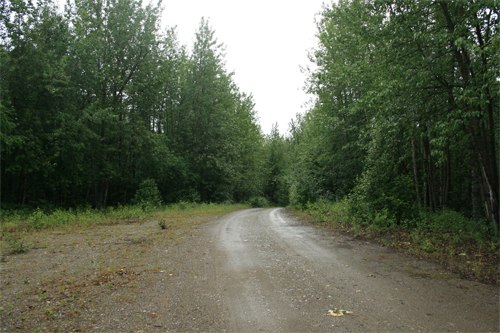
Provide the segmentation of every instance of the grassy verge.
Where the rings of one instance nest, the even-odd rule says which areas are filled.
[[[3,211],[1,218],[0,248],[2,254],[15,254],[27,252],[31,246],[26,242],[26,235],[45,230],[63,230],[69,232],[76,229],[87,228],[102,225],[109,225],[125,223],[140,223],[153,220],[157,221],[161,229],[184,226],[202,221],[212,217],[219,216],[248,207],[244,205],[228,204],[198,204],[183,202],[175,204],[156,208],[145,208],[138,206],[126,206],[101,210],[84,209],[74,210],[56,210],[49,212],[38,209],[31,212],[21,211]]]
[[[465,278],[487,283],[499,284],[499,259],[500,242],[498,237],[493,234],[485,222],[466,218],[457,212],[447,211],[433,213],[422,212],[417,219],[400,224],[388,223],[383,213],[379,214],[369,223],[357,219],[350,214],[348,203],[344,201],[334,203],[322,202],[308,205],[305,209],[295,211],[310,222],[340,231],[356,238],[368,239],[413,255],[441,263],[447,268]]]

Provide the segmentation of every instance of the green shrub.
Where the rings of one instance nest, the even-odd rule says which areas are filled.
[[[181,210],[185,210],[189,208],[193,207],[193,203],[186,201],[183,200],[178,203],[177,204],[177,208]]]
[[[31,214],[30,214],[27,220],[30,227],[36,229],[41,229],[46,227],[47,223],[47,217],[43,211],[39,208],[38,208]]]
[[[377,227],[383,229],[388,229],[397,225],[395,218],[389,213],[388,209],[384,209],[380,211],[375,213],[372,224]]]
[[[336,202],[330,202],[323,200],[312,203],[311,202],[307,204],[305,210],[314,218],[315,222],[320,223],[339,223],[341,224],[352,223],[353,221],[352,217],[349,211],[349,206],[348,201],[344,199],[345,200],[334,201]]]
[[[162,219],[158,221],[158,224],[162,230],[168,229],[167,228],[167,224],[166,220]]]
[[[434,239],[442,240],[455,245],[471,241],[481,244],[491,239],[494,233],[490,226],[486,221],[479,219],[474,219],[468,218],[458,212],[450,210],[444,210],[437,212],[430,212],[422,211],[416,222],[415,231],[425,234]]]
[[[267,207],[269,206],[269,202],[266,197],[260,196],[254,196],[256,197],[252,197],[249,201],[249,205],[254,208],[258,208]]]
[[[67,211],[60,210],[56,210],[46,218],[50,219],[50,224],[53,225],[59,225],[59,226],[68,224],[72,222],[76,219],[76,217],[71,210]]]
[[[161,195],[155,180],[153,179],[146,179],[140,184],[138,189],[134,197],[134,203],[140,206],[144,211],[159,207],[163,204],[162,203]]]
[[[8,253],[11,254],[17,254],[26,253],[29,249],[30,247],[24,240],[20,235],[16,235],[6,234],[8,235],[4,236],[7,244],[8,244]]]

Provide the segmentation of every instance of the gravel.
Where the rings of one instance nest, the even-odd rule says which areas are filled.
[[[494,286],[463,280],[433,264],[396,253],[380,246],[352,239],[307,225],[287,215],[284,209],[249,209],[230,214],[221,218],[193,222],[190,226],[161,230],[157,222],[133,223],[76,230],[39,232],[28,236],[27,241],[35,247],[23,254],[4,256],[1,265],[0,332],[193,332],[200,331],[207,332],[377,331],[499,331],[498,289]],[[328,312],[336,308],[352,312],[339,317],[329,316]]]

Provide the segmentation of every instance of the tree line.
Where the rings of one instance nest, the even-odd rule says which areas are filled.
[[[323,200],[331,201],[346,200],[352,215],[368,223],[381,220],[390,225],[413,224],[421,211],[454,210],[467,216],[487,220],[492,228],[499,230],[499,123],[500,65],[499,2],[492,0],[457,1],[435,0],[406,1],[402,0],[341,0],[336,4],[325,7],[317,19],[318,46],[310,55],[315,67],[310,71],[308,89],[315,97],[314,107],[304,115],[292,121],[290,137],[281,139],[288,143],[285,154],[294,156],[280,172],[281,184],[287,195],[281,198],[297,205]]]
[[[160,33],[159,23],[160,7],[145,5],[140,0],[68,1],[62,13],[52,1],[41,0],[37,1],[10,0],[2,3],[1,14],[0,91],[1,149],[1,188],[3,205],[52,205],[66,207],[89,205],[97,208],[130,203],[141,183],[156,184],[164,202],[188,201],[244,201],[261,193],[264,180],[261,176],[265,151],[265,141],[257,122],[252,96],[240,91],[224,64],[224,47],[218,42],[207,20],[202,19],[191,50],[180,44],[173,28]]]

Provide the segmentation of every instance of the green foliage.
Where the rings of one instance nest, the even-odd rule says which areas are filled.
[[[53,211],[45,211],[39,208],[31,212],[23,211],[4,211],[2,215],[2,228],[4,232],[39,230],[53,228],[68,227],[82,225],[88,225],[114,223],[121,221],[133,221],[142,219],[146,214],[141,206],[122,206],[124,207],[110,208],[103,210],[93,210],[89,208],[71,209],[67,210],[57,209]]]
[[[140,206],[144,210],[148,210],[152,208],[157,208],[162,205],[162,201],[160,192],[154,179],[146,179],[140,184],[138,189],[135,194],[134,199],[134,203]]]
[[[183,210],[190,209],[196,207],[196,203],[195,202],[191,202],[182,200],[181,201],[175,204],[171,205],[171,208],[177,210]]]
[[[415,2],[343,1],[325,7],[318,21],[318,44],[311,58],[316,65],[309,78],[309,90],[318,98],[309,112],[293,124],[290,150],[295,158],[288,169],[290,203],[297,207],[308,207],[309,202],[336,201],[347,198],[350,219],[361,225],[380,230],[401,226],[410,228],[416,225],[421,211],[439,212],[448,209],[457,211],[468,217],[486,217],[493,228],[489,232],[498,231],[498,119],[492,110],[499,107],[498,58],[489,52],[498,51],[499,32],[491,1],[470,2],[424,1]],[[479,228],[485,227],[485,222],[477,222]],[[431,250],[431,243],[422,246]]]
[[[369,223],[362,219],[352,206],[354,203],[350,199],[335,202],[320,201],[308,204],[304,211],[311,216],[315,223],[335,225],[356,235],[382,237],[386,234],[406,235],[410,242],[419,250],[430,253],[437,252],[454,255],[463,252],[465,247],[477,251],[483,250],[489,253],[499,245],[499,239],[494,234],[491,226],[483,220],[467,218],[461,213],[450,210],[445,210],[437,212],[430,212],[423,210],[412,220],[408,220],[403,223],[397,223],[393,216],[386,209],[371,215]],[[400,238],[388,239],[389,243],[399,247]]]
[[[260,208],[269,207],[270,205],[270,204],[266,197],[261,196],[258,196],[250,198],[249,203],[250,206],[254,208]]]
[[[288,145],[286,140],[282,137],[276,124],[275,123],[270,134],[266,139],[264,150],[264,171],[264,194],[269,201],[274,204],[286,206],[289,202],[288,197],[287,167],[289,162],[287,157],[288,153]]]
[[[240,91],[224,67],[223,47],[216,41],[215,34],[206,20],[202,20],[191,52],[177,41],[175,29],[169,29],[163,34],[159,32],[160,9],[153,5],[146,5],[140,0],[115,0],[96,2],[69,0],[64,15],[58,12],[53,1],[43,1],[34,5],[7,0],[1,12],[2,37],[0,51],[0,95],[0,141],[2,148],[1,190],[3,203],[26,205],[33,207],[64,207],[91,206],[98,209],[132,203],[139,182],[152,177],[167,203],[181,200],[214,202],[241,201],[262,193],[262,162],[263,138],[258,127],[252,97]],[[32,216],[33,224],[42,229],[44,217]],[[156,199],[147,198],[155,205]]]
[[[341,201],[346,220],[377,229],[420,226],[420,211],[440,212],[447,209],[475,218],[485,217],[492,227],[485,232],[498,232],[498,172],[500,124],[495,112],[500,107],[498,14],[490,1],[395,1],[343,1],[325,6],[318,20],[318,45],[310,57],[314,64],[306,89],[316,96],[310,111],[291,121],[289,137],[281,135],[276,127],[264,138],[258,125],[252,96],[240,91],[225,67],[224,51],[208,21],[202,19],[191,50],[178,43],[175,28],[159,33],[160,9],[153,5],[145,6],[141,0],[70,1],[63,16],[51,0],[32,4],[7,0],[1,10],[0,93],[1,194],[3,203],[46,208],[30,213],[23,223],[34,229],[75,223],[75,217],[53,207],[94,207],[110,213],[107,208],[136,202],[141,206],[112,212],[133,218],[141,208],[182,201],[178,208],[191,205],[183,202],[249,202],[260,205],[264,196],[271,204],[303,207]],[[428,223],[443,224],[439,218]],[[84,211],[77,220],[88,218]]]
[[[47,225],[47,215],[39,208],[37,208],[28,218],[27,220],[30,227],[36,229],[41,229],[46,227]]]
[[[158,223],[158,224],[162,230],[163,230],[167,229],[167,225],[168,227],[166,220],[162,219],[163,220],[159,220]]]
[[[455,211],[449,210],[444,210],[434,213],[422,212],[416,222],[415,230],[417,235],[426,235],[426,237],[432,238],[438,244],[442,242],[449,243],[455,246],[459,246],[467,242],[472,242],[481,244],[494,239],[492,226],[488,225],[484,220],[467,218]]]
[[[315,221],[322,224],[327,223],[341,224],[341,225],[353,223],[354,221],[353,217],[350,214],[349,208],[349,204],[347,200],[343,200],[335,202],[329,202],[324,200],[320,200],[313,203],[308,203],[305,209],[305,211],[313,217]]]
[[[12,254],[20,254],[25,253],[29,251],[30,247],[20,235],[13,235],[7,234],[3,236],[2,236],[5,240],[7,243],[7,248],[5,253]]]

